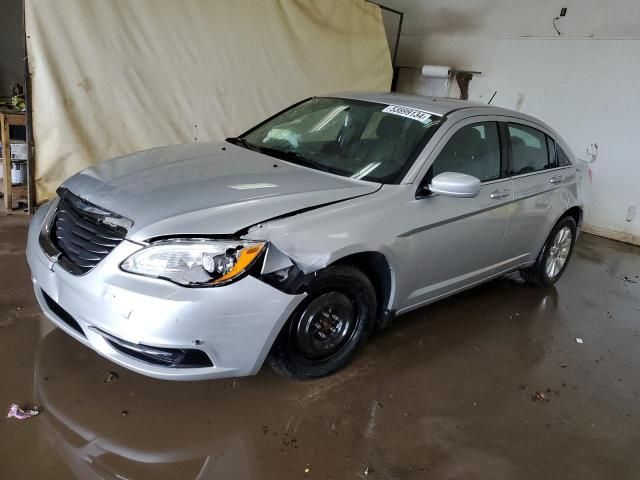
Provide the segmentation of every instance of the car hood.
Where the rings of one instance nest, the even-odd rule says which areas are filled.
[[[294,212],[375,192],[380,188],[379,184],[346,178],[289,163],[228,143],[205,143],[167,146],[144,151],[107,161],[76,174],[64,183],[63,187],[85,200],[134,221],[128,235],[131,240],[142,241],[155,237],[169,235],[192,235],[231,234],[262,221]]]

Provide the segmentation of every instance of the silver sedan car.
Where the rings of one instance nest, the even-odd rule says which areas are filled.
[[[59,188],[57,197],[38,209],[30,228],[27,251],[36,297],[46,316],[68,334],[115,363],[144,375],[171,380],[207,379],[256,374],[267,358],[277,371],[296,378],[324,377],[346,365],[375,329],[387,326],[396,316],[504,274],[518,270],[526,281],[548,287],[558,280],[568,264],[582,219],[581,167],[557,133],[537,119],[509,110],[468,102],[407,95],[358,93],[312,98],[293,105],[241,135],[221,143],[174,145],[135,153],[105,162],[74,175]]]

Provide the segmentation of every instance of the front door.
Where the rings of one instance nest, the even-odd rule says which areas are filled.
[[[498,123],[494,121],[482,122],[467,120],[455,127],[442,141],[443,146],[428,172],[426,181],[442,172],[459,172],[475,176],[482,181],[480,194],[474,198],[459,198],[442,195],[429,194],[410,202],[409,210],[416,223],[416,228],[407,234],[409,251],[407,257],[411,263],[409,271],[413,272],[404,291],[409,292],[400,309],[406,309],[432,300],[486,279],[493,273],[508,222],[513,192],[511,179],[505,178]]]

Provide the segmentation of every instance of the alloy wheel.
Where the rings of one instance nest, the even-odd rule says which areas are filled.
[[[547,275],[550,279],[554,279],[562,270],[568,258],[571,249],[572,241],[572,231],[568,226],[564,226],[557,233],[551,245],[546,262],[545,269]]]

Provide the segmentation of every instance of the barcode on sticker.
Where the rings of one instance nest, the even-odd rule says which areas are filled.
[[[405,117],[424,122],[428,121],[431,118],[432,114],[426,111],[408,107],[393,105],[389,105],[381,111],[384,113],[388,113]]]

